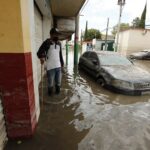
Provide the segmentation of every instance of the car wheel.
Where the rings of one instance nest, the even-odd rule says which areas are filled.
[[[98,78],[97,83],[101,85],[103,87],[104,87],[106,83],[104,79],[102,78]]]

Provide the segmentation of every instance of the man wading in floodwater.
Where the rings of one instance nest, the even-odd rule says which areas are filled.
[[[64,63],[62,55],[61,43],[58,40],[58,30],[56,28],[52,28],[50,31],[50,36],[51,38],[44,41],[40,47],[37,53],[38,58],[40,59],[41,65],[43,64],[46,59],[47,74],[48,82],[48,94],[49,96],[52,95],[54,82],[55,82],[55,93],[58,94],[60,93],[61,79],[62,75],[61,74],[61,67],[65,66],[64,65]]]

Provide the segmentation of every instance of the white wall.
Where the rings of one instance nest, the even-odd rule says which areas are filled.
[[[96,41],[95,46],[95,50],[97,50],[97,51],[101,50],[101,46],[103,42],[104,44],[104,41]]]
[[[30,25],[31,29],[30,27],[31,36],[30,34],[31,38],[32,54],[32,60],[33,72],[34,86],[35,102],[36,113],[37,123],[38,121],[40,112],[39,97],[39,83],[38,79],[39,77],[38,75],[40,74],[41,70],[37,68],[41,68],[37,65],[40,65],[37,60],[37,48],[35,38],[36,40],[35,29],[35,22],[34,5],[34,0],[30,0],[29,4],[30,12]],[[52,20],[54,19],[50,18],[49,18],[45,16],[43,18],[43,39],[46,39],[48,37],[50,28],[52,24]]]
[[[84,53],[87,49],[87,43],[83,43],[82,46],[82,53]]]
[[[39,95],[38,88],[37,84],[38,86],[37,73],[37,66],[36,62],[37,58],[36,57],[36,53],[35,48],[36,50],[35,37],[35,29],[34,14],[34,1],[32,0],[30,0],[29,4],[30,12],[30,27],[31,39],[32,55],[32,63],[33,71],[34,87],[35,100],[36,118],[38,123],[38,121],[40,112],[39,101]]]
[[[150,31],[144,32],[147,30],[131,30],[130,33],[129,40],[128,49],[128,53],[126,54],[131,54],[129,53],[140,51],[144,49],[150,49]]]
[[[132,29],[122,32],[120,32],[119,37],[119,52],[120,52],[125,55],[130,55],[131,53],[140,51],[144,49],[150,49],[150,30],[145,31],[147,30],[137,29]]]
[[[118,52],[119,52],[124,55],[126,55],[128,49],[129,37],[129,29],[128,31],[120,32],[119,37],[119,39],[118,44],[119,44],[118,48]]]
[[[52,29],[52,19],[49,18],[45,16],[43,18],[43,39],[46,40],[44,39],[50,38],[50,33],[49,35],[50,32],[51,27]]]

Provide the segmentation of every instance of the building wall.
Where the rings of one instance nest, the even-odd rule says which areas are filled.
[[[51,19],[52,15],[48,16],[44,16],[45,12],[44,14],[43,10],[38,10],[40,11],[42,19],[42,30],[40,34],[41,34],[42,38],[41,40],[37,40],[37,34],[36,30],[39,30],[35,28],[37,23],[35,18],[36,16],[35,12],[38,11],[37,9],[33,0],[30,0],[29,4],[30,12],[30,32],[31,36],[32,50],[32,60],[33,70],[34,86],[35,98],[35,102],[36,114],[37,120],[38,122],[40,112],[39,99],[39,86],[41,79],[41,67],[39,59],[37,57],[37,52],[39,48],[43,41],[49,38],[49,33],[50,29],[52,26],[53,19],[52,18]],[[48,3],[46,9],[48,9],[49,8],[49,12],[51,12],[50,8],[48,6],[50,5]],[[37,3],[36,5],[40,5],[43,3]],[[43,67],[43,71],[44,73],[44,69]],[[39,9],[41,8],[38,6]]]
[[[121,52],[122,53],[126,55],[130,55],[131,53],[140,51],[144,49],[150,49],[150,30],[136,29],[131,29],[120,33],[119,38],[119,48]]]
[[[14,0],[12,4],[10,5],[8,5],[8,1],[3,0],[1,1],[0,2],[0,29],[0,53],[11,53],[9,52],[16,53],[20,52],[23,53],[24,51],[22,37],[23,36],[22,31],[21,13],[20,6],[20,2],[18,0]]]
[[[43,4],[41,0],[37,0],[35,1],[37,6],[34,6],[34,18],[35,24],[34,29],[35,27],[34,31],[35,37],[34,35],[35,51],[34,49],[35,54],[35,58],[33,59],[35,64],[36,64],[37,68],[36,71],[38,83],[39,84],[41,80],[41,67],[39,59],[38,59],[36,54],[43,41],[44,41],[48,38],[50,38],[50,33],[49,35],[50,29],[51,29],[53,24],[53,20],[51,12],[49,3],[46,3],[46,1],[43,1]],[[42,27],[40,30],[39,28],[40,22]],[[40,16],[42,19],[41,23],[40,21]],[[39,36],[42,36],[42,38],[39,38]],[[44,66],[43,68],[43,73],[44,71]],[[38,10],[37,8],[38,6]]]
[[[150,49],[150,41],[149,43],[150,39],[150,32],[149,30],[145,31],[147,30],[130,30],[129,40],[128,49],[128,53],[126,54],[129,54],[133,52],[137,52],[142,50],[145,49]]]
[[[39,85],[37,74],[40,70],[38,72],[37,65],[37,58],[36,54],[38,49],[37,50],[35,39],[35,33],[34,10],[34,0],[12,0],[14,1],[8,0],[9,1],[2,0],[0,3],[0,20],[1,18],[0,25],[0,69],[1,67],[0,76],[0,91],[3,95],[3,100],[5,116],[6,120],[7,132],[8,136],[12,138],[21,137],[27,137],[31,136],[34,132],[40,114],[39,97],[38,85]],[[46,23],[42,22],[45,26],[44,31],[45,29],[45,35],[43,32],[43,39],[46,38],[46,28],[48,33],[50,28],[49,22],[51,22],[52,18],[49,18],[49,20],[46,20]]]
[[[28,7],[30,8],[29,13],[30,11],[30,17],[29,15],[30,21],[30,30],[31,44],[32,54],[31,52],[32,56],[32,60],[33,72],[34,86],[35,102],[35,109],[36,117],[37,123],[39,118],[40,112],[39,97],[38,83],[37,76],[37,70],[38,70],[36,61],[34,60],[37,60],[36,54],[36,50],[35,35],[35,23],[34,16],[35,18],[34,9],[34,4],[33,0],[32,0],[30,1],[29,2]]]
[[[0,17],[1,18],[0,25],[0,69],[1,67],[0,76],[0,88],[3,95],[3,100],[8,136],[12,137],[31,136],[33,134],[35,127],[37,123],[35,109],[35,97],[34,93],[33,74],[32,66],[31,49],[31,44],[29,26],[29,14],[27,5],[30,0],[22,0],[6,1],[2,0],[4,1],[0,1],[0,12],[1,10]]]
[[[124,31],[126,32],[121,32],[119,35],[119,39],[118,44],[119,42],[118,51],[119,52],[124,55],[126,55],[128,49],[129,43],[129,36],[130,32],[128,31]]]
[[[92,43],[93,45],[94,50],[98,51],[101,50],[105,50],[105,40],[98,40],[100,39],[96,40],[98,39],[93,39]],[[113,47],[110,49],[109,49],[110,47],[110,42],[113,43],[114,43],[114,40],[107,40],[106,49],[107,50],[110,50],[114,48]]]
[[[53,19],[52,18],[51,19],[52,15],[48,16],[44,16],[45,13],[44,13],[42,9],[41,11],[39,6],[38,8],[41,14],[42,20],[42,27],[41,32],[43,33],[40,33],[42,37],[42,39],[41,40],[37,40],[37,35],[38,37],[36,30],[39,30],[35,28],[37,23],[35,18],[36,16],[35,11],[36,13],[37,9],[33,0],[30,0],[28,8],[29,6],[30,10],[30,31],[32,51],[32,58],[33,72],[34,86],[35,100],[36,118],[38,123],[38,121],[40,112],[39,97],[39,86],[41,79],[41,67],[39,59],[37,57],[37,52],[39,48],[43,41],[49,38],[49,33],[51,26],[52,28],[52,23]],[[48,8],[51,9],[48,7],[49,5],[48,3],[46,7],[48,10]],[[43,68],[43,74],[44,72],[44,66]],[[51,11],[50,9],[49,12]],[[35,9],[36,7],[36,11]],[[38,3],[37,4],[38,6]],[[41,3],[40,4],[41,6]]]
[[[102,44],[102,43],[104,43],[104,41],[96,41],[95,46],[95,50],[101,50],[102,46],[101,48]]]
[[[45,40],[50,37],[50,30],[52,27],[52,18],[51,18],[44,16],[43,19],[43,39]]]
[[[82,45],[82,52],[83,54],[86,50],[87,52],[87,43],[84,42]]]
[[[43,41],[50,37],[49,32],[52,26],[52,20],[54,20],[50,17],[44,16],[44,14],[41,9],[40,11],[42,16],[42,33],[39,34],[42,34],[42,39],[37,39],[37,31],[35,30],[39,30],[34,27],[37,25],[34,25],[38,23],[34,21],[36,20],[35,18],[36,16],[35,11],[37,11],[36,6],[33,6],[32,12],[33,13],[33,17],[30,19],[33,21],[31,29],[33,30],[32,33],[33,37],[32,35],[32,46],[33,44],[32,51],[32,61],[34,68],[33,66],[34,83],[35,91],[36,105],[37,121],[40,113],[39,100],[39,85],[41,81],[41,65],[39,59],[37,57],[37,52],[39,48]],[[44,75],[44,68],[43,66],[43,71],[42,71]],[[33,5],[33,3],[31,4]],[[39,8],[40,10],[40,7]]]

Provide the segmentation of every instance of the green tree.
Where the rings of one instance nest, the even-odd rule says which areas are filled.
[[[87,30],[87,35],[86,39],[83,40],[89,41],[95,38],[100,39],[101,39],[101,34],[99,30],[97,29],[92,29],[94,28]]]
[[[125,30],[130,28],[130,27],[129,23],[121,23],[120,26],[120,31]],[[110,32],[115,36],[116,35],[118,27],[118,25],[115,25],[113,28],[114,29]]]
[[[147,4],[146,2],[145,7],[142,13],[141,18],[139,25],[139,27],[145,29],[145,24],[146,16],[147,8]]]
[[[86,40],[88,36],[88,21],[86,21],[86,25],[84,35],[84,40]]]
[[[139,17],[135,17],[137,18],[133,19],[132,23],[132,27],[137,28],[139,28],[140,22],[140,18]]]

